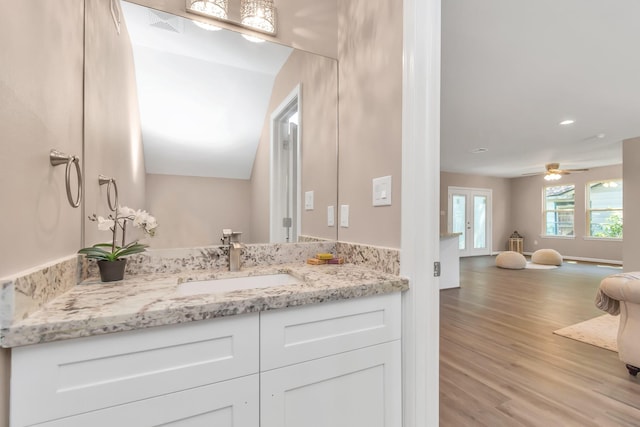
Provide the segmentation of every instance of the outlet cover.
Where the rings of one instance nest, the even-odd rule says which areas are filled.
[[[341,205],[340,208],[340,226],[344,228],[348,228],[349,226],[349,205]]]
[[[314,191],[309,191],[305,192],[305,210],[313,210],[314,208]]]
[[[373,206],[387,206],[391,205],[391,186],[392,180],[391,176],[383,176],[385,177],[374,178],[372,182],[372,192]]]
[[[327,225],[330,226],[330,227],[335,225],[335,211],[334,206],[328,206],[327,211]]]

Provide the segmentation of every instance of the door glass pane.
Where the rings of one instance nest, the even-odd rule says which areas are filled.
[[[465,232],[466,228],[465,226],[466,220],[466,197],[463,195],[452,195],[452,228],[451,232],[456,233],[461,232],[462,234],[459,238],[459,249],[464,251],[465,247],[465,242],[466,236]]]
[[[474,196],[474,249],[483,249],[487,247],[486,230],[486,219],[487,197],[483,196]]]

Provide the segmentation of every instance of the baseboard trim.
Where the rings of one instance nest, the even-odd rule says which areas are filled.
[[[617,265],[623,265],[623,261],[619,260],[613,260],[593,258],[583,257],[568,256],[562,255],[563,259],[565,260],[580,261],[593,263],[597,263]],[[532,256],[533,252],[523,252],[524,255]]]

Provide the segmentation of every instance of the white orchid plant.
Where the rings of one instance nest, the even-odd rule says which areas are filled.
[[[154,236],[158,225],[156,219],[144,210],[136,210],[123,206],[118,206],[114,215],[110,215],[106,218],[94,214],[88,218],[97,223],[99,230],[104,231],[108,230],[112,232],[112,239],[111,243],[99,243],[87,248],[80,249],[78,253],[83,254],[92,259],[108,261],[115,261],[125,256],[134,254],[144,252],[148,246],[137,241],[125,245],[126,230],[128,222],[132,222],[133,226],[141,229],[150,236]],[[122,230],[122,235],[121,246],[117,246],[117,232],[118,228]]]

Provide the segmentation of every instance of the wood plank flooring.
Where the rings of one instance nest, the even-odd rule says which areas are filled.
[[[601,279],[622,270],[583,263],[567,264],[555,270],[507,270],[495,268],[495,257],[475,257],[461,259],[461,288],[440,291],[440,427],[487,426],[578,426],[583,427],[640,426],[640,377],[631,377],[616,353],[552,334],[553,330],[604,314],[593,305],[595,293]]]

